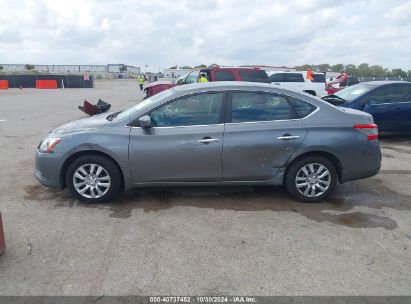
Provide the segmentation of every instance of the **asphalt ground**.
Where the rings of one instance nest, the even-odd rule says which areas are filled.
[[[112,104],[112,110],[124,109],[140,101],[142,96],[133,80],[98,81],[94,89],[43,90],[29,89],[0,91],[0,209],[2,213],[7,246],[6,253],[0,257],[0,295],[151,295],[155,294],[202,295],[250,294],[255,295],[411,295],[411,136],[386,137],[380,140],[383,154],[382,170],[377,176],[340,185],[335,192],[326,202],[318,204],[306,204],[295,202],[282,187],[238,187],[170,188],[137,190],[121,196],[113,202],[95,205],[87,205],[74,200],[67,191],[44,188],[33,177],[35,150],[42,136],[52,129],[66,122],[85,117],[77,108],[86,99],[95,103],[100,98]]]

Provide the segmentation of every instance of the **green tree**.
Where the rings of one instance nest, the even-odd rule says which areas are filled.
[[[192,69],[192,67],[188,66],[180,66],[180,69]]]
[[[358,76],[372,76],[371,74],[371,70],[368,64],[369,63],[360,63],[362,64],[358,65],[357,69],[358,73]]]
[[[200,64],[200,65],[194,67],[195,69],[200,68],[204,68],[208,67],[204,64]]]
[[[168,69],[177,69],[177,65],[175,66],[173,66]]]
[[[392,71],[391,72],[393,77],[400,77],[404,78],[407,77],[407,73],[401,69],[400,68],[398,69],[392,69]]]
[[[4,67],[0,65],[0,71],[4,69]]]
[[[123,65],[119,67],[119,71],[122,73],[126,73],[127,71],[127,67]]]
[[[35,66],[30,64],[26,64],[25,67],[25,68],[27,71],[34,70]]]
[[[350,75],[354,76],[358,76],[357,67],[353,64],[346,64],[344,68],[345,72],[346,72]]]
[[[370,67],[370,71],[372,77],[373,76],[381,77],[386,75],[386,72],[382,66],[376,65],[374,65]]]
[[[331,67],[331,71],[333,72],[337,72],[339,73],[343,72],[344,68],[344,65],[342,64],[336,64],[332,66]]]
[[[297,71],[307,71],[308,69],[313,70],[315,70],[315,66],[307,64],[302,64],[304,65],[298,66],[295,67]]]
[[[328,64],[318,64],[320,65],[316,65],[316,70],[319,72],[323,72],[323,73],[327,72],[331,70],[331,66]]]
[[[212,64],[211,64],[207,67],[212,68],[217,68],[220,66],[218,64],[214,63]]]

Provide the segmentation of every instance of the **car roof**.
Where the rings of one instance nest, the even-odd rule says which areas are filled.
[[[218,71],[218,70],[231,71],[241,71],[239,70],[252,71],[259,72],[264,71],[264,70],[257,68],[238,67],[237,67],[214,67],[210,68],[203,68],[199,70]]]
[[[269,71],[270,75],[282,73],[298,73],[305,74],[308,72],[306,71]],[[314,74],[319,75],[325,75],[325,73],[318,72],[314,72]]]
[[[378,86],[392,84],[406,84],[410,82],[402,81],[390,81],[387,80],[383,81],[376,81],[362,82],[358,84],[363,84],[371,86]]]
[[[308,101],[317,105],[319,101],[322,103],[327,103],[327,102],[306,93],[298,91],[282,86],[269,83],[254,82],[234,81],[218,81],[216,82],[195,83],[178,86],[171,88],[177,95],[183,95],[193,93],[198,93],[206,91],[218,91],[235,90],[254,91],[269,92],[287,95],[304,100]]]
[[[248,89],[273,89],[274,85],[270,83],[251,82],[237,81],[217,81],[213,82],[197,83],[188,84],[180,86],[173,87],[173,90],[180,92],[192,91],[201,90],[216,89],[220,90],[227,89],[239,89],[243,88]]]

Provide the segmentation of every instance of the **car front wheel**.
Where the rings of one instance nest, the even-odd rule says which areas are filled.
[[[303,202],[312,203],[320,202],[328,196],[332,192],[336,185],[337,181],[337,172],[333,163],[326,158],[318,156],[308,156],[297,161],[291,165],[287,172],[285,183],[287,189],[292,196],[298,200]]]
[[[88,203],[96,203],[106,201],[111,199],[118,193],[121,181],[121,177],[118,167],[109,159],[99,155],[81,156],[69,165],[67,172],[66,179],[67,185],[71,193],[79,200]]]

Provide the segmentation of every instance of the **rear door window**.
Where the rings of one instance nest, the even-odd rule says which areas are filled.
[[[235,81],[234,74],[230,71],[216,71],[216,81]]]
[[[405,102],[406,100],[404,92],[404,86],[402,85],[392,85],[390,86],[386,86],[377,89],[370,94],[370,104],[379,105],[377,104],[396,103]]]
[[[278,73],[274,74],[271,74],[269,78],[271,82],[284,82],[284,73]]]
[[[232,108],[231,119],[233,123],[266,121],[285,120],[292,118],[292,114],[291,109],[287,100],[284,96],[273,94],[241,92],[234,92],[232,95]]]
[[[239,73],[242,80],[243,81],[254,82],[258,82],[269,83],[270,81],[265,71],[261,70],[241,70],[240,68]]]
[[[313,78],[312,82],[319,83],[325,83],[326,81],[325,75],[323,74],[315,74],[312,76]]]
[[[304,78],[302,74],[300,73],[286,73],[285,76],[285,82],[304,82]]]

